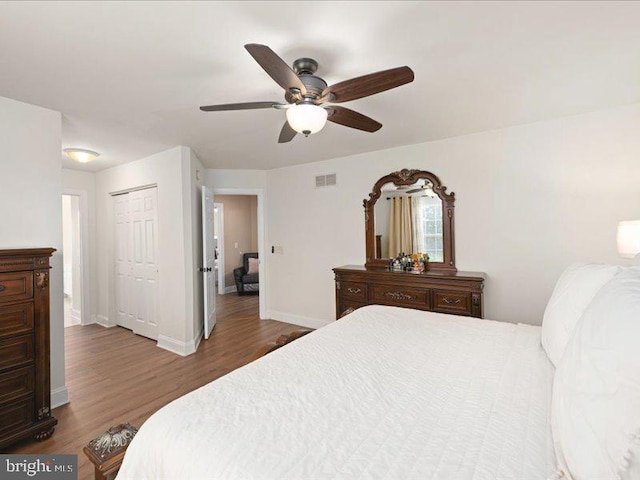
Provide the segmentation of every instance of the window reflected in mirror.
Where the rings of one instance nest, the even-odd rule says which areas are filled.
[[[380,200],[376,202],[374,210],[375,214],[376,258],[385,259],[394,258],[401,253],[427,253],[431,262],[443,262],[443,207],[442,202],[438,195],[434,192],[432,183],[426,179],[420,179],[412,185],[402,185],[398,186],[393,183],[387,183],[382,187]]]

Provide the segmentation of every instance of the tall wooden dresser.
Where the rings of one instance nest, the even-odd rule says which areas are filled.
[[[0,250],[0,448],[30,436],[37,440],[43,440],[52,436],[57,420],[51,415],[50,400],[50,341],[49,296],[50,258],[55,249],[51,248]]]

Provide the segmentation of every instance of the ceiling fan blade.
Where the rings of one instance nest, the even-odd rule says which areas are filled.
[[[328,87],[322,92],[321,99],[326,99],[331,102],[338,103],[354,100],[375,94],[401,86],[414,80],[414,73],[409,67],[405,66],[374,73],[341,82]]]
[[[289,123],[286,120],[279,135],[278,143],[285,143],[289,142],[295,137],[297,133],[294,129],[290,127]]]
[[[238,110],[257,109],[272,108],[285,105],[278,102],[270,101],[265,102],[253,102],[237,103],[217,105],[205,106],[201,106],[199,110],[206,111],[223,111]]]
[[[332,106],[327,108],[329,115],[327,119],[329,121],[349,127],[369,132],[374,132],[378,130],[382,127],[382,124],[362,114],[347,108],[338,106]]]
[[[415,189],[409,190],[405,193],[410,194],[411,194],[422,191],[424,189],[422,188],[419,188]]]
[[[306,94],[306,89],[303,83],[294,71],[274,52],[268,46],[257,44],[248,44],[244,47],[273,80],[277,83],[284,89],[288,91],[292,88],[299,90],[302,94]]]

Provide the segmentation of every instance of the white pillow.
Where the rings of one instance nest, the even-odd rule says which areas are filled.
[[[578,324],[555,373],[552,404],[552,428],[557,457],[562,470],[574,480],[640,479],[640,271],[636,269],[625,269],[603,287],[593,300]]]
[[[616,265],[586,264],[582,263],[569,266],[560,276],[545,310],[542,324],[541,339],[544,348],[553,364],[557,367],[565,348],[571,337],[576,324],[589,304],[600,289],[620,271],[621,267]]]

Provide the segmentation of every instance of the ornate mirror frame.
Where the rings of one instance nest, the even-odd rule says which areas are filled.
[[[369,198],[363,201],[365,213],[366,237],[366,259],[365,268],[379,269],[388,267],[389,260],[375,258],[375,222],[374,207],[381,194],[381,188],[388,183],[392,183],[397,186],[412,185],[422,178],[431,182],[434,191],[442,201],[443,209],[443,262],[429,262],[429,270],[444,272],[456,272],[455,261],[454,234],[454,211],[455,193],[446,193],[447,187],[443,186],[439,178],[431,172],[419,170],[403,169],[387,175],[379,179],[374,186]]]

